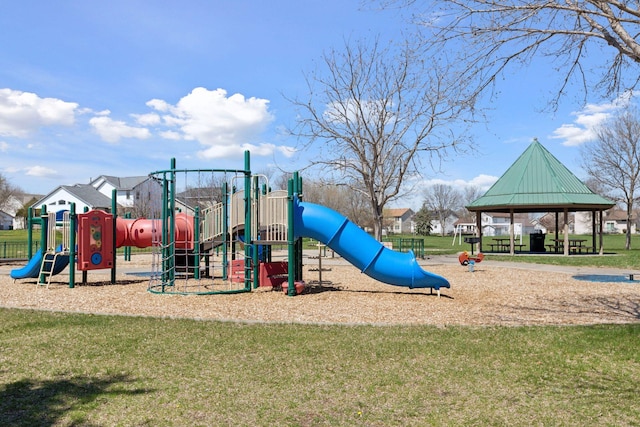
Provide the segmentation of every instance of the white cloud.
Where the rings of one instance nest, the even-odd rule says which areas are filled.
[[[25,174],[30,176],[41,177],[56,177],[59,175],[57,171],[50,168],[45,167],[41,166],[33,166],[25,170]]]
[[[483,174],[480,174],[469,181],[466,185],[475,187],[479,188],[483,193],[490,188],[500,177]]]
[[[182,135],[178,132],[174,131],[164,131],[159,133],[162,138],[170,140],[180,140],[182,139]]]
[[[7,152],[9,148],[9,144],[4,141],[0,141],[0,152]]]
[[[158,111],[163,112],[167,112],[170,110],[171,106],[166,102],[162,100],[158,99],[152,99],[146,103],[146,105]]]
[[[578,146],[596,139],[598,128],[618,110],[628,105],[634,93],[625,93],[617,98],[614,102],[610,103],[596,104],[589,104],[580,111],[570,113],[576,117],[573,123],[569,124],[563,124],[552,132],[551,138],[563,140],[562,144],[566,146]]]
[[[161,119],[159,115],[154,113],[150,113],[146,114],[132,114],[138,124],[142,126],[150,126],[157,125],[161,123]]]
[[[209,90],[200,86],[178,101],[177,105],[172,105],[162,100],[154,99],[147,102],[148,106],[162,114],[163,124],[172,129],[159,133],[164,138],[176,140],[179,135],[180,139],[197,141],[205,148],[198,153],[201,157],[209,159],[213,158],[234,157],[241,155],[243,151],[249,149],[254,154],[261,156],[272,155],[276,150],[290,156],[292,148],[282,147],[267,143],[259,143],[260,136],[274,118],[268,110],[269,100],[252,97],[247,99],[241,94],[234,94],[229,97],[224,89]]]
[[[42,98],[33,93],[19,91],[5,88],[0,90],[0,135],[23,138],[41,127],[57,125],[70,126],[75,123],[75,112],[78,107],[77,103],[66,102],[56,98]]]
[[[483,174],[481,174],[467,181],[461,179],[449,180],[439,179],[424,180],[420,187],[429,187],[438,184],[448,185],[457,189],[462,190],[466,187],[477,187],[483,193],[489,189],[499,178],[499,177]]]
[[[238,157],[245,151],[249,150],[252,155],[263,156],[271,155],[273,152],[278,151],[287,157],[290,157],[294,154],[295,150],[289,147],[278,147],[273,144],[264,143],[259,145],[249,144],[221,146],[213,146],[198,153],[203,159],[212,159]]]
[[[151,135],[150,131],[146,128],[129,126],[123,121],[114,120],[107,115],[95,116],[89,120],[89,123],[103,140],[112,143],[117,143],[123,138],[148,139]]]

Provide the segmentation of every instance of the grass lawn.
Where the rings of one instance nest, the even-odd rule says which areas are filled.
[[[640,401],[637,396],[640,382],[640,325],[537,327],[325,326],[290,324],[242,324],[187,320],[107,316],[0,309],[0,426],[361,426],[505,426],[557,425],[568,426],[640,426]],[[640,250],[625,251],[623,236],[605,236],[605,247],[616,256],[523,256],[489,255],[487,259],[640,268]],[[469,244],[452,245],[452,237],[429,236],[424,243],[429,253],[455,253],[469,248]]]
[[[640,376],[640,325],[577,327],[470,328],[280,325],[231,323],[72,314],[0,309],[0,424],[20,426],[169,426],[173,425],[294,426],[488,425],[503,426],[559,425],[568,426],[605,425],[639,425],[640,401],[636,398]]]

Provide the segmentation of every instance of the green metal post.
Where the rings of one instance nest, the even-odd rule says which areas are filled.
[[[112,191],[111,208],[111,212],[113,216],[112,227],[112,242],[113,242],[111,250],[112,252],[112,258],[113,264],[111,270],[111,284],[116,284],[116,260],[117,256],[116,241],[117,241],[116,236],[117,207],[117,189],[114,188]]]
[[[41,210],[41,236],[40,240],[41,246],[40,251],[41,249],[43,256],[42,258],[44,262],[46,256],[46,252],[48,248],[47,236],[48,232],[48,219],[46,205],[42,205]],[[39,283],[44,283],[45,279],[41,274],[39,278]]]
[[[288,185],[288,212],[287,216],[288,220],[287,246],[288,250],[288,290],[287,295],[291,296],[295,295],[295,255],[294,222],[293,218],[294,208],[294,201],[297,195],[294,191],[294,180],[289,178]]]
[[[132,251],[131,246],[124,246],[123,251],[123,255],[124,261],[131,261],[131,255]],[[126,212],[124,216],[125,218],[129,219],[131,218],[131,214],[130,212]]]
[[[229,199],[228,201],[229,194],[228,183],[224,182],[222,186],[222,199],[223,207],[222,205],[223,239],[222,260],[223,276],[223,280],[228,280],[228,254],[229,232]]]
[[[301,238],[297,240],[296,245],[295,262],[296,274],[295,276],[297,281],[303,281],[303,266],[302,262],[303,256],[303,239]],[[296,180],[296,193],[298,198],[301,199],[303,192],[302,177],[300,177],[297,171],[294,173],[294,177]]]
[[[248,265],[252,259],[251,252],[251,236],[252,232],[251,227],[251,181],[250,162],[249,151],[244,151],[244,158],[245,165],[244,172],[244,187],[245,227],[245,290],[250,290],[252,283],[252,270],[251,265]]]
[[[176,182],[177,175],[176,172],[176,158],[171,158],[171,178],[169,188],[170,188],[169,193],[169,245],[170,271],[170,282],[171,286],[175,286],[175,272],[176,262],[175,257],[176,253],[175,240],[175,216],[176,206],[175,202]]]
[[[200,279],[200,225],[200,209],[197,205],[195,209],[194,222],[194,252],[193,256],[195,257],[194,269],[195,267],[194,276],[195,279]],[[189,258],[187,255],[187,267],[189,262]]]
[[[69,228],[70,226],[69,235],[70,244],[69,253],[69,288],[74,288],[75,284],[75,270],[76,248],[76,219],[77,221],[76,212],[76,205],[73,201],[70,206],[70,219]]]
[[[253,277],[253,287],[254,289],[258,288],[259,284],[259,240],[252,241],[253,249],[252,253]],[[256,232],[259,236],[259,226],[258,221],[260,217],[259,214],[259,205],[260,195],[258,185],[258,176],[253,176],[254,199],[257,207],[256,212],[256,222],[257,228]]]
[[[32,220],[33,211],[32,207],[28,207],[28,214],[27,223],[28,233],[27,237],[28,241],[27,256],[30,261],[33,256],[33,248],[32,250],[33,242],[32,230],[33,224],[33,218]]]
[[[169,213],[169,188],[167,176],[167,172],[164,172],[163,177],[162,215],[161,218],[162,222],[161,227],[161,246],[162,268],[162,291],[164,293],[165,285],[169,279],[168,273],[169,269],[168,251],[167,244],[167,225]]]

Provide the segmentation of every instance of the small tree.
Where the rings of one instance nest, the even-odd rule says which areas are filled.
[[[613,117],[597,130],[597,139],[585,145],[582,152],[584,168],[593,180],[609,190],[610,194],[626,207],[627,223],[625,249],[631,249],[631,226],[633,218],[634,206],[640,187],[640,119],[637,109],[630,108]]]
[[[427,206],[424,203],[416,214],[415,213],[414,220],[417,234],[422,236],[426,236],[431,234],[432,228],[431,224],[432,218],[431,213]]]

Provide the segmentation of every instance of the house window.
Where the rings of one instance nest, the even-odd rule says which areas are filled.
[[[66,201],[64,200],[59,200],[58,203],[58,205],[66,205]]]
[[[126,191],[126,198],[128,201],[131,197],[130,191]]]

